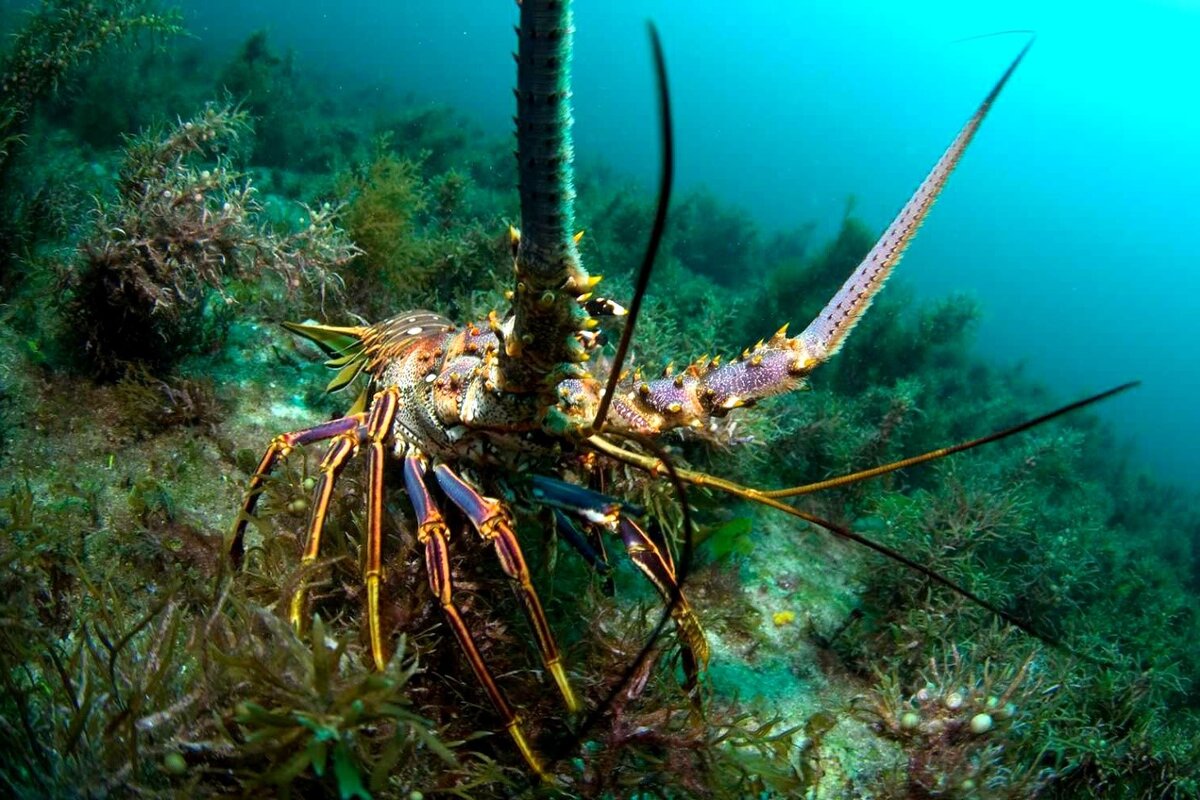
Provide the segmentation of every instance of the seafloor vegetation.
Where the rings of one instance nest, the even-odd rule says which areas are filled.
[[[0,177],[0,750],[0,793],[26,798],[136,796],[499,797],[534,789],[431,601],[402,496],[389,500],[385,625],[396,652],[385,673],[374,673],[365,654],[358,556],[364,486],[353,468],[342,477],[318,568],[300,571],[298,555],[317,453],[295,455],[268,489],[245,570],[232,573],[222,547],[248,477],[270,437],[343,411],[348,398],[328,398],[314,351],[279,328],[279,320],[371,321],[416,306],[471,320],[504,303],[507,223],[517,219],[510,141],[486,139],[453,109],[323,89],[306,67],[258,33],[218,62],[167,8],[142,0],[45,0],[28,15],[0,0]],[[699,545],[686,588],[715,648],[700,707],[681,692],[667,636],[658,668],[639,673],[577,747],[561,752],[573,724],[546,683],[506,582],[482,546],[462,536],[454,567],[469,622],[553,770],[565,795],[589,797],[1191,797],[1200,792],[1200,503],[1130,467],[1117,434],[1082,414],[952,460],[806,498],[807,507],[908,553],[1063,642],[1051,648],[911,572],[770,512],[692,491]],[[1014,369],[992,366],[971,354],[974,299],[912,303],[901,279],[885,292],[843,354],[817,374],[812,388],[737,417],[722,442],[670,440],[677,459],[752,485],[792,486],[999,429],[1062,402]],[[707,353],[733,352],[767,334],[761,320],[804,324],[870,245],[873,235],[848,211],[835,241],[814,242],[811,225],[771,236],[717,198],[699,191],[676,202],[658,281],[635,349],[646,369]],[[614,594],[553,536],[542,513],[522,507],[521,534],[576,685],[592,706],[611,689],[659,613],[653,597],[627,565],[617,567]],[[621,299],[646,237],[654,199],[611,169],[584,159],[578,187],[585,256]],[[304,580],[314,586],[311,630],[293,633],[283,601]],[[618,474],[615,478],[677,527],[671,492]]]

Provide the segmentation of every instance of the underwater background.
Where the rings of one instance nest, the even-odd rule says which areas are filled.
[[[1101,405],[968,454],[803,498],[801,507],[882,542],[1025,622],[1025,632],[921,575],[781,514],[699,490],[690,494],[696,548],[684,588],[713,648],[699,706],[683,692],[676,639],[668,628],[657,664],[624,685],[620,677],[661,613],[657,597],[612,544],[614,591],[554,535],[554,523],[513,485],[521,539],[571,676],[590,709],[616,689],[618,701],[582,730],[543,677],[531,634],[489,550],[460,536],[453,566],[468,622],[559,786],[536,786],[442,622],[399,490],[388,496],[384,626],[393,662],[376,674],[367,651],[359,554],[366,481],[352,465],[336,486],[321,560],[302,569],[299,554],[322,448],[297,449],[265,488],[244,569],[231,571],[224,547],[247,485],[271,437],[343,414],[354,396],[326,394],[322,354],[279,326],[288,320],[350,325],[425,307],[462,322],[507,309],[510,224],[520,224],[512,153],[515,3],[0,1],[0,570],[0,791],[10,796],[599,797],[1193,797],[1200,793],[1200,420],[1192,233],[1200,220],[1200,118],[1191,112],[1200,10],[1188,3],[1007,4],[578,3],[575,9],[574,127],[583,260],[609,296],[627,303],[653,215],[659,144],[646,19],[663,36],[675,115],[678,172],[666,239],[633,350],[648,372],[708,354],[734,355],[788,321],[798,331],[836,290],[1028,37],[1039,35],[893,279],[844,349],[800,391],[734,414],[719,440],[666,439],[678,462],[755,487],[797,486],[983,435],[1133,378],[1143,384]],[[646,507],[680,557],[686,531],[671,488],[613,468],[610,490]],[[298,634],[287,624],[287,599],[307,581],[315,618]]]

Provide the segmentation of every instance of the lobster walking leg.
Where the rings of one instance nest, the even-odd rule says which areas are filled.
[[[617,525],[630,559],[644,573],[667,603],[672,603],[671,614],[678,630],[685,678],[684,687],[689,693],[696,687],[699,673],[706,668],[709,656],[709,648],[705,634],[693,611],[680,590],[670,554],[656,544],[650,536],[628,517],[621,516]]]
[[[231,558],[236,566],[240,566],[244,556],[244,536],[248,522],[252,518],[267,477],[272,473],[280,458],[285,457],[296,447],[326,440],[355,431],[363,424],[365,417],[361,414],[354,414],[305,429],[275,436],[256,469],[248,485],[241,510],[234,527],[228,549]]]
[[[367,530],[363,563],[367,605],[367,618],[370,646],[376,670],[383,671],[386,663],[380,623],[379,594],[382,572],[381,560],[383,499],[384,441],[389,433],[399,400],[399,389],[393,386],[377,393],[373,399],[366,426],[367,448],[366,458],[367,472]]]
[[[707,665],[709,650],[704,632],[688,602],[680,590],[671,554],[629,518],[642,510],[637,507],[619,502],[599,492],[544,476],[534,476],[535,497],[542,502],[553,506],[557,514],[566,509],[582,518],[589,527],[599,527],[619,534],[633,563],[650,580],[665,602],[672,603],[671,614],[679,634],[685,678],[685,689],[690,692],[697,685],[699,674]],[[570,521],[564,515],[561,520],[570,528]],[[586,551],[581,550],[590,561]]]
[[[431,589],[441,605],[446,618],[479,681],[484,688],[518,749],[531,769],[544,780],[548,780],[548,776],[521,728],[518,716],[512,709],[488,668],[454,602],[447,540],[449,531],[440,511],[433,502],[424,481],[426,467],[422,457],[411,455],[404,459],[404,476],[406,488],[414,507],[418,524],[418,540],[425,546],[426,562]]]
[[[568,708],[573,714],[582,708],[567,678],[556,643],[544,613],[540,600],[532,583],[527,565],[512,527],[510,515],[498,501],[483,497],[444,464],[439,464],[433,470],[438,483],[451,501],[465,513],[481,536],[492,543],[502,568],[513,583],[533,630],[544,665],[553,677]]]
[[[615,591],[611,565],[603,548],[603,540],[596,536],[590,541],[568,516],[560,508],[554,508],[553,512],[557,531],[584,559],[603,579],[603,593],[611,598]],[[589,528],[589,535],[594,534],[594,529]]]
[[[330,445],[319,467],[320,476],[315,487],[312,508],[310,514],[305,548],[301,561],[302,567],[311,564],[318,556],[325,522],[334,484],[349,458],[354,455],[363,434],[362,426],[358,426],[353,430],[339,434]],[[293,595],[289,609],[289,620],[295,629],[299,630],[302,626],[306,587],[302,582]]]

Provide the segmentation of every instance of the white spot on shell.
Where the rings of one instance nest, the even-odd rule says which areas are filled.
[[[406,334],[414,336],[420,334],[423,329],[421,326],[414,326],[406,329]]]

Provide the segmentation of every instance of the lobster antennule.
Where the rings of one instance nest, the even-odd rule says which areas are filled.
[[[621,375],[645,296],[658,252],[664,236],[674,176],[674,142],[669,87],[662,45],[655,26],[649,22],[648,27],[655,69],[658,99],[661,149],[661,163],[660,180],[655,214],[649,239],[635,283],[635,290],[621,338],[617,346],[604,392],[600,399],[591,428],[597,432],[603,427]]]
[[[867,480],[906,467],[941,459],[953,454],[1005,439],[1068,414],[1096,404],[1140,385],[1139,381],[1131,381],[1071,403],[1019,424],[991,434],[893,463],[805,486],[773,491],[764,491],[705,473],[670,465],[661,455],[654,457],[619,446],[599,435],[588,437],[587,444],[594,450],[655,476],[668,469],[672,480],[717,490],[738,498],[766,506],[806,521],[842,539],[855,542],[930,579],[1049,645],[1091,661],[1096,660],[1073,652],[1056,637],[1040,630],[1027,621],[1017,617],[944,575],[888,546],[831,521],[782,502],[789,497]]]
[[[901,258],[1000,93],[1034,42],[1032,36],[1014,59],[917,189],[866,256],[839,290],[799,336],[792,340],[800,347],[798,370],[806,373],[835,354],[882,287]]]

